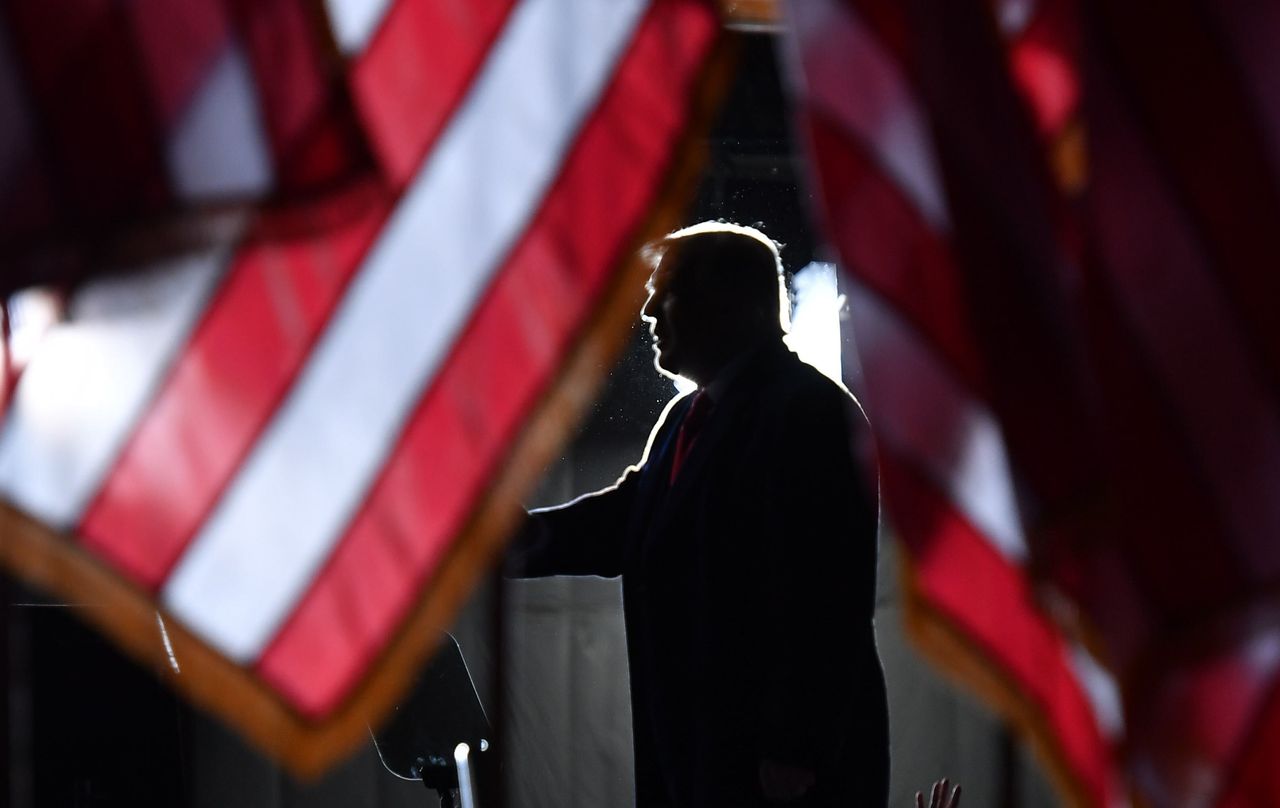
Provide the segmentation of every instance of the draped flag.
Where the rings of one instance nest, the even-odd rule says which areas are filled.
[[[303,773],[317,771],[356,742],[395,699],[505,535],[522,494],[570,428],[636,314],[646,269],[631,258],[638,243],[675,223],[669,205],[695,178],[686,132],[713,92],[719,24],[714,7],[691,0],[328,0],[186,0],[169,2],[16,4],[6,10],[0,35],[0,203],[24,216],[2,221],[8,289],[34,279],[69,283],[59,321],[40,338],[14,387],[0,436],[0,556],[14,571],[84,607],[88,617],[167,678]],[[219,215],[218,224],[192,239],[167,239],[172,223]]]
[[[996,704],[1033,742],[1072,805],[1123,805],[1131,793],[1151,805],[1275,806],[1280,745],[1280,496],[1280,352],[1276,336],[1275,222],[1280,220],[1280,111],[1274,47],[1280,16],[1264,5],[1179,0],[1156,9],[1090,0],[939,1],[799,0],[788,5],[786,48],[825,227],[844,264],[868,410],[877,436],[886,509],[904,544],[910,627],[927,653]]]

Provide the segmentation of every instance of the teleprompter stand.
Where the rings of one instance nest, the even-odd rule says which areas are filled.
[[[489,747],[490,727],[456,640],[447,633],[433,658],[420,673],[407,698],[394,711],[380,731],[374,733],[375,745],[385,768],[401,779],[422,781],[426,788],[435,791],[443,808],[466,808],[478,808],[475,790],[475,769],[484,759]]]

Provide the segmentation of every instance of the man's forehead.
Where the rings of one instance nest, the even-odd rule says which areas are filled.
[[[663,287],[669,284],[672,271],[667,255],[664,254],[652,271],[646,284],[647,289],[651,292],[660,287]]]
[[[672,245],[662,256],[654,270],[651,274],[647,285],[651,290],[658,286],[670,286],[680,274],[687,261],[683,261],[677,245]]]

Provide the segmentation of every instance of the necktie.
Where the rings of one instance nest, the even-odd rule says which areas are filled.
[[[674,484],[681,467],[712,409],[712,402],[710,398],[705,392],[700,390],[694,396],[690,406],[679,428],[669,481],[669,484]]]

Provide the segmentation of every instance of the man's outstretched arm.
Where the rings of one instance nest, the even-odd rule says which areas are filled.
[[[563,505],[531,511],[513,541],[507,555],[505,574],[510,577],[524,578],[557,575],[584,575],[615,577],[621,574],[624,537],[633,502],[637,475],[634,469],[629,469],[614,486],[583,496]]]
[[[627,469],[615,484],[603,490],[581,496],[566,504],[532,511],[513,540],[507,555],[505,574],[509,577],[525,578],[558,575],[585,575],[612,577],[621,576],[626,533],[633,515],[641,475],[656,442],[670,435],[669,419],[683,397],[677,397],[668,402],[650,435],[640,461]]]

